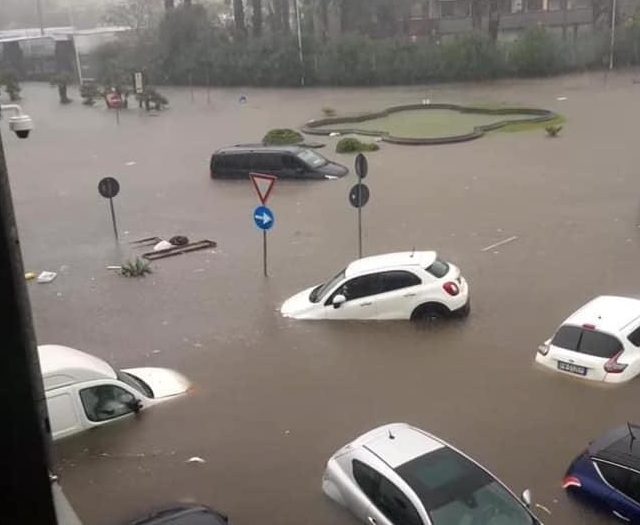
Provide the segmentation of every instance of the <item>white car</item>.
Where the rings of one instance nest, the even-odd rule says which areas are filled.
[[[329,319],[384,320],[407,319],[415,320],[454,315],[466,315],[469,311],[469,292],[467,283],[456,266],[440,259],[434,251],[392,253],[362,258],[351,263],[326,283],[304,290],[285,301],[281,308],[282,316],[298,319]]]
[[[535,358],[536,362],[550,369],[589,380],[617,383],[628,381],[640,373],[640,300],[626,297],[600,296],[589,302],[565,320],[552,337],[539,347]]]
[[[362,522],[372,525],[541,525],[540,521],[530,512],[531,496],[529,491],[523,491],[522,502],[498,479],[471,458],[433,435],[404,423],[396,423],[376,428],[359,437],[336,452],[328,462],[322,481],[322,489],[328,497],[348,509]]]
[[[151,406],[185,394],[191,386],[189,380],[181,374],[173,370],[161,368],[149,367],[119,370],[97,357],[69,347],[57,345],[42,345],[37,347],[53,441],[58,440],[109,423],[129,417]]]

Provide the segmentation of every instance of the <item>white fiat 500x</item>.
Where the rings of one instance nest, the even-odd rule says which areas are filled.
[[[536,362],[550,369],[581,378],[612,383],[626,382],[640,374],[640,300],[626,297],[601,296],[592,300],[570,316],[562,323],[553,336],[540,346],[535,358]]]
[[[298,319],[387,320],[405,319],[418,320],[455,315],[466,316],[470,309],[468,285],[457,267],[438,258],[435,251],[393,253],[368,257],[354,261],[327,282],[302,291],[285,301],[281,308],[282,316]]]

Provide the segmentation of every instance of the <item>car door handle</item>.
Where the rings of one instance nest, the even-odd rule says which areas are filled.
[[[415,297],[416,295],[416,293],[408,293],[404,294],[404,297]]]
[[[376,519],[374,517],[368,516],[367,519],[368,523],[372,525],[376,525],[377,523]]]
[[[620,513],[614,510],[613,512],[612,510],[613,515],[620,519],[627,522],[630,522],[630,519],[626,517]]]
[[[374,303],[370,302],[364,302],[366,303],[361,303],[361,307],[371,306]]]

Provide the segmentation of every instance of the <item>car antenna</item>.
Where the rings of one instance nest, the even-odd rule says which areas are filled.
[[[415,246],[413,246],[412,249],[410,256],[410,258],[414,258],[413,257],[415,253]]]
[[[630,451],[632,448],[634,440],[635,442],[636,437],[633,432],[631,424],[628,422],[627,421],[627,425],[629,433],[631,437],[630,444]]]
[[[394,440],[395,438],[394,434],[392,432],[390,428],[388,431],[388,435],[389,439]]]

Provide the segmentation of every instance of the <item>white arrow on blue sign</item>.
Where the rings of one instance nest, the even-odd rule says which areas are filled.
[[[264,230],[268,230],[272,228],[274,223],[275,218],[273,213],[268,207],[264,206],[258,206],[254,211],[253,217],[256,225],[259,229]]]

